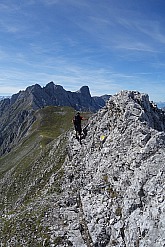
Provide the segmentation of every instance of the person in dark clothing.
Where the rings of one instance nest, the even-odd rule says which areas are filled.
[[[81,144],[81,138],[82,132],[81,121],[83,120],[87,120],[87,119],[81,116],[80,113],[81,112],[77,112],[73,119],[73,122],[76,133],[76,137],[80,142]]]

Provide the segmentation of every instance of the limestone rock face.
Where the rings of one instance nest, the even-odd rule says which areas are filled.
[[[165,185],[165,131],[165,116],[163,112],[155,107],[150,103],[147,95],[135,92],[124,91],[110,98],[105,108],[101,109],[89,122],[87,138],[83,140],[82,146],[78,146],[72,134],[70,137],[69,150],[70,155],[66,165],[66,176],[67,180],[64,184],[66,198],[73,200],[71,206],[60,210],[66,213],[74,207],[78,209],[77,217],[72,215],[76,220],[79,215],[79,221],[73,220],[69,227],[68,233],[73,246],[128,246],[148,246],[160,247],[165,245]],[[78,191],[76,196],[78,203],[74,202],[74,191]],[[87,244],[81,244],[81,236]],[[79,229],[74,230],[75,224],[79,225]],[[79,238],[80,244],[76,245]],[[70,183],[69,190],[67,184]]]

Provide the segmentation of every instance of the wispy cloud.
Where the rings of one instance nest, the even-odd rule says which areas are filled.
[[[160,45],[165,43],[164,24],[162,27],[162,22],[160,21],[160,17],[157,21],[157,19],[148,19],[144,13],[137,17],[136,13],[134,16],[133,14],[130,16],[118,17],[118,21],[117,19],[118,24],[126,30],[126,36],[131,38],[132,36],[132,40],[136,40],[135,39],[139,42],[139,45],[143,40],[143,43],[146,47],[153,46],[157,47],[156,51],[158,51],[158,49],[162,48],[157,46],[157,41]],[[154,50],[152,49],[145,49],[152,52]],[[137,42],[134,43],[137,44]]]
[[[1,30],[3,30],[5,32],[12,33],[16,33],[20,31],[21,31],[20,28],[20,26],[16,25],[11,22],[5,21],[7,22],[5,22],[1,20],[0,23]]]
[[[148,85],[152,82],[155,87],[159,80],[164,83],[162,78],[165,78],[164,67],[165,38],[164,25],[164,15],[159,16],[154,9],[150,12],[152,8],[149,9],[143,8],[148,6],[144,0],[140,5],[131,0],[120,1],[112,0],[93,1],[85,0],[81,1],[77,0],[33,0],[25,1],[7,0],[9,1],[2,0],[0,4],[0,12],[1,16],[0,25],[1,38],[0,49],[0,59],[1,63],[0,70],[0,93],[4,92],[5,88],[10,91],[15,92],[19,89],[24,89],[29,85],[36,83],[43,85],[52,80],[58,84],[62,84],[67,90],[78,90],[80,86],[85,84],[89,85],[93,94],[115,93],[121,89],[133,89],[146,90],[148,87],[151,93],[152,89]],[[4,85],[11,85],[11,90]]]
[[[57,4],[61,1],[58,0],[40,0],[40,2],[44,4],[49,6]],[[37,1],[36,0],[36,2],[37,2]]]
[[[22,89],[32,84],[38,83],[44,85],[48,82],[53,80],[56,84],[60,84],[64,86],[68,90],[76,91],[80,87],[84,85],[88,85],[90,87],[92,95],[99,95],[107,93],[112,94],[117,92],[122,89],[126,89],[132,85],[132,88],[135,89],[140,77],[140,74],[130,74],[118,73],[109,68],[110,69],[103,67],[98,69],[79,66],[71,63],[64,59],[60,59],[57,64],[55,61],[53,66],[51,61],[45,61],[45,63],[36,65],[34,63],[34,69],[28,73],[20,70],[0,70],[1,75],[0,88],[0,93],[2,94],[5,87],[7,81],[10,81],[11,87],[10,92],[15,93],[19,90]],[[15,88],[14,85],[18,85]],[[95,87],[92,86],[95,85]]]
[[[82,85],[89,85],[90,89],[92,95],[113,94],[118,92],[123,89],[128,90],[137,90],[137,88],[142,92],[150,94],[151,99],[163,97],[163,87],[161,92],[157,87],[157,81],[152,80],[148,81],[148,75],[152,79],[152,74],[149,75],[140,73],[129,74],[123,73],[118,73],[112,70],[104,68],[97,69],[85,68],[75,65],[67,64],[67,61],[63,61],[61,60],[60,64],[55,64],[53,69],[48,70],[41,66],[40,70],[36,69],[28,73],[24,71],[11,69],[7,70],[0,70],[1,75],[0,84],[0,93],[1,95],[7,92],[11,94],[17,93],[20,90],[24,90],[27,86],[32,85],[37,83],[43,86],[50,81],[54,81],[56,84],[60,84],[67,90],[75,91],[79,89]],[[10,83],[10,87],[6,86],[9,81]],[[150,86],[152,82],[152,87]]]
[[[0,47],[0,61],[3,62],[5,60],[10,58],[10,54],[4,51],[3,47]]]
[[[11,10],[11,7],[5,3],[0,3],[0,7],[1,13],[3,11],[7,11]]]
[[[13,1],[11,2],[4,1],[4,4],[2,1],[0,4],[0,12],[3,13],[7,14],[8,13],[13,13],[19,10],[20,9],[20,5],[19,1],[18,1],[14,3]]]
[[[120,41],[120,43],[115,45],[114,48],[119,49],[134,51],[143,52],[149,52],[153,53],[157,52],[155,53],[159,52],[149,44],[136,41],[135,42],[127,41],[127,42],[125,41],[121,43]]]

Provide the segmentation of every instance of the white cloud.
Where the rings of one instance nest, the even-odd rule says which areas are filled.
[[[0,88],[0,95],[6,94],[12,94],[16,93],[20,90],[25,90],[25,88],[29,86],[37,83],[41,85],[41,86],[45,86],[48,82],[52,81],[56,84],[60,84],[67,90],[73,91],[77,91],[80,87],[84,85],[88,85],[90,89],[92,95],[114,94],[119,92],[121,90],[137,90],[141,92],[148,93],[153,101],[157,101],[162,100],[163,102],[165,88],[161,87],[158,83],[153,80],[149,81],[147,74],[137,73],[132,74],[118,73],[112,70],[101,68],[99,69],[83,68],[79,66],[70,65],[66,65],[63,60],[64,69],[55,68],[49,72],[47,71],[42,71],[42,67],[40,71],[28,72],[16,70],[1,71]],[[10,86],[7,84],[10,83]]]
[[[0,6],[0,12],[2,13],[6,13],[6,14],[10,13],[14,13],[14,12],[19,10],[20,8],[20,1],[17,1],[17,3],[12,2],[14,1],[10,2],[6,2],[5,0],[5,3],[2,3],[1,1]]]
[[[68,90],[78,90],[81,85],[88,84],[93,94],[100,94],[117,92],[121,89],[138,88],[143,90],[145,83],[151,91],[148,81],[154,81],[156,72],[160,75],[160,68],[164,69],[164,65],[163,60],[165,37],[163,21],[159,18],[156,20],[145,14],[144,11],[139,12],[125,7],[121,1],[112,0],[106,1],[70,0],[43,0],[15,1],[1,1],[0,6],[1,21],[0,19],[2,47],[1,43],[0,52],[1,68],[0,90],[10,90],[5,85],[11,85],[11,91],[17,91],[35,83],[43,85],[52,80],[56,83],[61,84]],[[128,7],[131,1],[126,2]],[[132,2],[130,6],[135,6]],[[161,77],[165,74],[163,71]]]
[[[119,43],[119,44],[114,45],[114,48],[119,49],[134,51],[145,52],[157,53],[158,51],[149,44],[148,43],[144,43],[139,41],[127,41],[123,40],[125,41]]]
[[[21,88],[17,86],[13,87],[15,86],[1,86],[0,89],[0,94],[1,96],[6,95],[8,95],[9,96],[19,92],[19,91],[24,89],[23,87],[21,90]]]

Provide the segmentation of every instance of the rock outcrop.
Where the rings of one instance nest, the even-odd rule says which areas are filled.
[[[65,195],[68,200],[72,198],[72,205],[62,209],[66,217],[66,211],[74,207],[79,209],[77,215],[78,221],[74,220],[70,226],[69,234],[75,247],[78,240],[82,242],[81,237],[85,240],[86,244],[81,244],[77,246],[128,246],[151,246],[160,247],[165,245],[165,229],[164,220],[165,214],[164,210],[165,202],[164,180],[165,166],[165,114],[151,103],[147,95],[136,92],[123,91],[109,100],[105,108],[101,109],[89,123],[88,134],[82,146],[78,148],[73,138],[69,146],[70,155],[66,170],[67,179],[66,184],[70,183],[69,191],[66,187]],[[73,201],[74,190],[77,190],[77,203]],[[69,217],[76,218],[75,213],[69,213]],[[79,231],[74,229],[75,225],[75,221],[79,227]]]
[[[65,147],[60,146],[64,135],[54,142],[45,159],[38,160],[33,167],[33,172],[38,169],[41,162],[42,168],[37,178],[33,180],[24,193],[21,200],[16,202],[11,213],[7,206],[2,218],[3,222],[1,230],[4,234],[5,238],[1,240],[3,246],[17,246],[22,243],[26,246],[56,246],[61,247],[65,246],[84,247],[109,247],[113,246],[122,247],[165,247],[165,175],[165,114],[149,101],[148,95],[130,91],[123,91],[110,98],[105,107],[89,119],[86,138],[82,140],[82,146],[75,138],[74,130],[65,134],[68,141]],[[34,190],[38,182],[38,188],[26,205],[24,201],[27,193]],[[65,154],[60,170],[61,180],[59,180],[59,174],[55,168],[58,164],[57,160]],[[10,232],[3,230],[11,224]],[[43,182],[46,176],[45,184],[41,187],[39,181]],[[22,230],[19,224],[24,225]],[[10,179],[8,174],[6,178]]]

